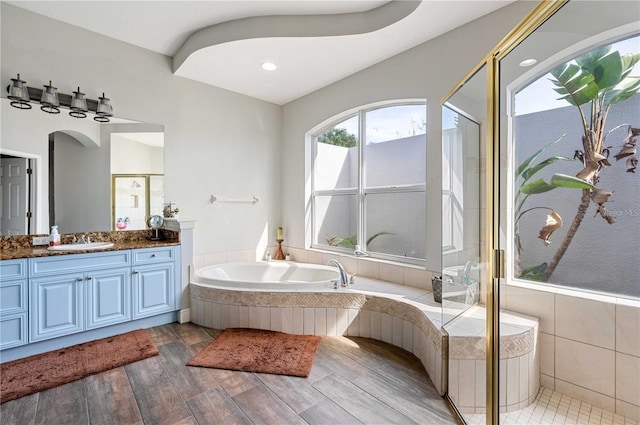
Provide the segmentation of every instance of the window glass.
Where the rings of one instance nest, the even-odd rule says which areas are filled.
[[[366,247],[367,251],[403,257],[420,259],[425,257],[424,249],[425,243],[425,192],[405,192],[403,193],[380,193],[366,195],[365,211],[366,219]]]
[[[316,190],[356,188],[358,184],[358,117],[354,116],[328,129],[316,137],[316,142],[314,174],[314,185]]]
[[[631,61],[632,54],[639,54],[639,36],[635,36],[610,45],[597,46],[549,70],[543,70],[535,80],[515,94],[513,129],[514,146],[513,159],[513,207],[512,224],[514,255],[511,272],[514,278],[536,281],[640,298],[638,253],[640,249],[640,187],[638,183],[636,145],[640,127],[640,94],[636,76],[640,74],[640,65]]]
[[[373,109],[363,109],[314,136],[312,171],[312,211],[313,245],[325,249],[352,252],[356,246],[374,257],[415,263],[424,258],[425,242],[426,118],[426,107],[424,103],[401,103]]]
[[[367,111],[365,115],[366,131],[365,162],[366,166],[365,175],[365,187],[373,187],[396,185],[424,184],[426,173],[426,110],[425,105],[399,105]]]
[[[314,199],[314,211],[316,235],[315,244],[329,247],[342,248],[353,250],[357,242],[357,199],[356,195],[336,195],[332,196],[316,196]]]

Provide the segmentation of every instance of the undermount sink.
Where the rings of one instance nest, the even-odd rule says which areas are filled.
[[[46,249],[53,251],[76,251],[97,250],[110,248],[114,246],[114,242],[93,242],[89,243],[67,244],[50,246]]]

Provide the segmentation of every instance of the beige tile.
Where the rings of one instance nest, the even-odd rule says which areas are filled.
[[[304,333],[304,317],[303,308],[297,307],[292,307],[292,313],[291,320],[292,328],[291,333],[300,335]]]
[[[554,308],[554,294],[549,292],[539,291],[526,288],[522,288],[511,285],[507,285],[506,296],[506,306],[507,310],[525,314],[539,318],[540,327],[540,331],[550,334],[554,334],[555,309]]]
[[[475,360],[475,407],[486,406],[486,360]]]
[[[204,256],[204,266],[209,265],[222,264],[227,262],[225,253],[215,253],[211,254],[208,254]]]
[[[327,315],[326,308],[314,308],[314,335],[327,335]]]
[[[476,382],[475,360],[459,360],[459,368],[458,373],[459,378],[458,382],[459,392],[460,406],[465,407],[475,407],[475,380]]]
[[[293,333],[293,318],[292,316],[293,312],[291,307],[284,307],[280,309],[282,317],[281,319],[282,327],[282,332],[291,333]]]
[[[635,306],[616,304],[616,350],[628,354],[640,357],[640,308]]]
[[[640,357],[636,357],[621,353],[616,353],[616,399],[618,399],[635,405],[640,407]]]
[[[327,307],[326,310],[326,325],[327,335],[333,336],[337,336],[336,308],[331,307]]]
[[[431,272],[424,270],[406,267],[404,269],[404,285],[431,290]]]
[[[404,268],[396,265],[384,263],[380,263],[379,278],[389,282],[398,283],[402,284],[404,280],[403,273],[404,275]]]
[[[229,263],[241,262],[245,262],[249,261],[247,257],[247,251],[245,250],[239,250],[237,251],[228,251],[226,254],[226,262]]]
[[[315,309],[312,307],[304,307],[303,310],[303,335],[314,335],[315,329]]]
[[[353,257],[341,256],[335,256],[349,274],[357,274],[358,272],[358,261],[357,259]]]
[[[308,263],[308,253],[306,250],[297,248],[289,248],[289,251],[291,255],[293,261],[304,263]]]
[[[545,333],[540,333],[538,341],[540,345],[540,369],[541,373],[550,376],[554,376],[555,372],[555,366],[554,362],[555,356],[555,336]]]
[[[541,374],[540,377],[540,384],[543,388],[554,389],[555,387],[555,381],[554,377],[543,374]]]
[[[615,348],[615,304],[558,294],[555,303],[555,335],[612,350]]]
[[[459,360],[449,360],[448,392],[449,396],[459,405],[459,374],[458,372]]]
[[[324,264],[323,261],[323,253],[315,251],[307,251],[308,257],[308,262],[314,264]]]
[[[556,378],[555,383],[555,391],[572,397],[581,401],[581,408],[588,407],[584,405],[589,404],[610,411],[614,411],[615,407],[615,399],[597,392],[592,391],[577,385],[572,384]]]
[[[633,404],[628,403],[621,400],[616,400],[615,413],[624,416],[629,419],[640,422],[640,406]]]
[[[362,259],[358,259],[358,275],[369,277],[376,279],[380,278],[379,277],[379,263],[374,261]]]
[[[615,396],[615,351],[609,350],[562,338],[555,337],[555,364],[556,390],[560,390],[557,386],[558,379],[610,397]]]

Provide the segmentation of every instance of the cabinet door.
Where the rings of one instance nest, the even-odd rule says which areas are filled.
[[[130,268],[122,268],[102,271],[88,272],[85,276],[86,298],[86,308],[87,330],[131,320],[131,283]]]
[[[83,308],[84,290],[84,277],[80,274],[67,274],[45,278],[35,278],[30,280],[30,341],[33,342],[74,333],[84,330]]]
[[[175,303],[175,296],[173,287],[174,283],[174,263],[166,263],[162,264],[143,266],[134,266],[133,270],[134,280],[134,319],[149,316],[166,312],[173,311]]]

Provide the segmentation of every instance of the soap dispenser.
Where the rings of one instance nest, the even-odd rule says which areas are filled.
[[[49,237],[49,245],[52,246],[56,245],[60,245],[60,235],[58,231],[58,226],[54,225],[53,227],[52,225],[51,231]]]

